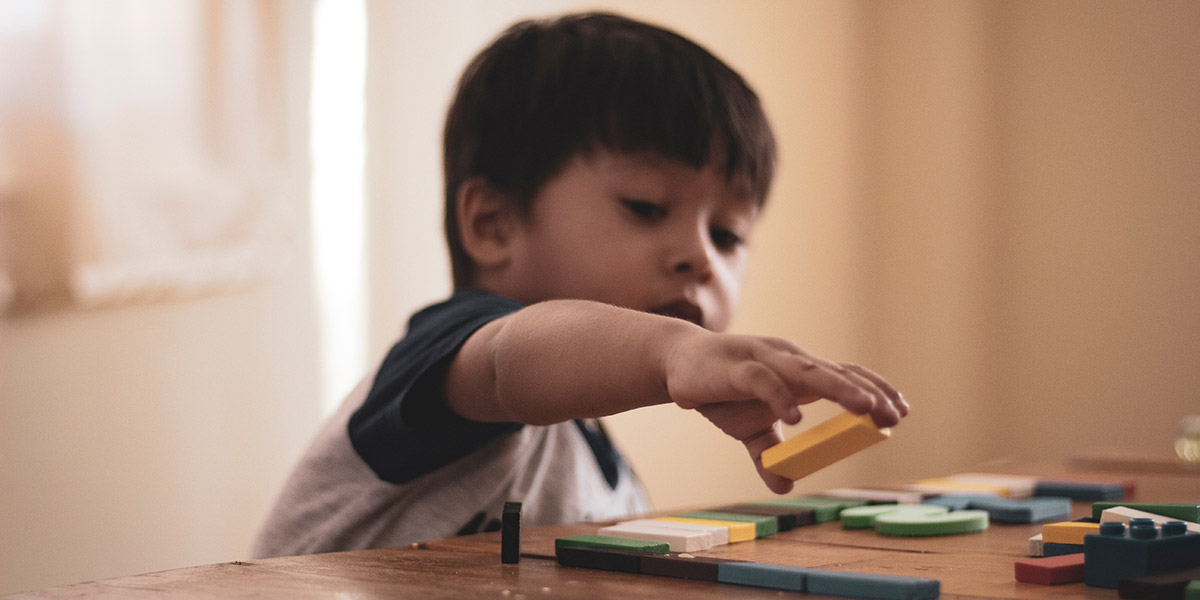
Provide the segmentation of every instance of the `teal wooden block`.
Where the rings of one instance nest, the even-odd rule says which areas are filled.
[[[1034,496],[1064,497],[1079,501],[1121,501],[1125,495],[1125,486],[1121,484],[1050,480],[1041,480],[1034,486]]]
[[[711,511],[698,511],[674,515],[678,517],[724,521],[747,522],[755,524],[756,530],[756,537],[764,537],[778,533],[778,518],[773,516]]]
[[[592,547],[664,553],[669,552],[669,547],[667,543],[653,542],[598,535],[580,535],[560,538],[555,539],[555,549],[566,547]]]
[[[1071,510],[1071,499],[1063,497],[1044,497],[1016,500],[985,494],[953,494],[925,500],[925,504],[944,506],[952,510],[961,510],[970,509],[987,511],[991,522],[1010,524],[1027,524],[1068,518]]]
[[[961,493],[963,494],[948,494],[925,499],[921,504],[943,506],[949,510],[965,510],[971,508],[971,502],[981,497],[997,498],[1001,498],[998,496],[987,494]]]
[[[810,594],[881,600],[930,600],[940,597],[940,580],[879,574],[819,570],[810,568],[806,574],[806,592]]]
[[[718,571],[717,582],[750,586],[795,592],[804,592],[807,569],[792,566],[752,562],[729,562],[718,565]]]

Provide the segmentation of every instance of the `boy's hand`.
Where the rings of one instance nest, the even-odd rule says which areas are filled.
[[[697,409],[724,432],[744,443],[767,486],[778,494],[790,491],[792,482],[762,469],[761,452],[783,440],[777,421],[796,424],[802,416],[797,406],[825,398],[835,402],[854,414],[870,413],[879,427],[893,426],[909,412],[909,406],[899,393],[880,376],[860,366],[832,362],[812,356],[794,344],[782,339],[698,331],[679,340],[667,357],[664,369],[668,394],[682,408]]]
[[[761,455],[763,451],[783,441],[781,429],[778,419],[765,404],[755,401],[749,402],[729,402],[703,405],[696,409],[729,436],[743,442],[762,479],[769,489],[778,494],[786,494],[793,489],[794,483],[789,479],[766,470],[762,464]]]

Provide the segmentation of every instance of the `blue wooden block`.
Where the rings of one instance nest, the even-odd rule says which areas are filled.
[[[986,496],[996,498],[996,496],[981,494],[949,494],[925,499],[921,504],[926,504],[942,506],[951,511],[966,510],[970,507],[973,500]]]
[[[1020,500],[1014,500],[986,494],[954,494],[930,499],[923,503],[944,506],[952,510],[974,509],[987,511],[992,522],[1007,524],[1026,524],[1068,518],[1071,510],[1071,499],[1064,497],[1043,497]]]
[[[1068,481],[1043,480],[1036,483],[1034,489],[1034,497],[1048,496],[1055,497],[1065,497],[1073,500],[1093,502],[1098,501],[1118,501],[1124,499],[1125,493],[1125,486],[1118,484],[1112,484]]]
[[[1042,543],[1043,553],[1043,557],[1049,557],[1060,556],[1070,554],[1080,553],[1084,551],[1084,545],[1056,543]]]
[[[807,573],[807,593],[811,594],[882,600],[924,600],[938,598],[940,594],[940,584],[939,580],[879,574],[830,571],[809,569]]]
[[[1128,529],[1120,522],[1102,523],[1100,533],[1086,536],[1084,547],[1085,557],[1085,581],[1088,585],[1116,589],[1121,581],[1149,575],[1183,569],[1200,565],[1200,534],[1187,532],[1185,524],[1180,521],[1165,522],[1160,529],[1151,519],[1131,519]]]
[[[808,569],[783,565],[752,562],[729,562],[718,565],[717,582],[759,587],[794,592],[804,592]]]
[[[976,503],[975,508],[989,512],[990,518],[996,522],[1010,524],[1025,524],[1062,519],[1070,517],[1071,507],[1071,498],[1047,496],[1017,501],[1000,498],[987,500]]]

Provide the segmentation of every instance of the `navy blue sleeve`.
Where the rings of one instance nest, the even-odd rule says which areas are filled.
[[[405,483],[448,464],[482,447],[497,437],[519,429],[522,424],[474,422],[460,417],[446,407],[442,398],[442,382],[446,369],[467,339],[484,324],[523,308],[519,302],[475,291],[459,291],[447,301],[422,310],[411,318],[407,334],[388,351],[364,403],[350,418],[348,427],[350,440],[356,451],[381,480],[396,483]]]

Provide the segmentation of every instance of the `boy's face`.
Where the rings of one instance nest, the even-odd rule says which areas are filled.
[[[683,318],[716,332],[728,328],[739,295],[747,254],[745,242],[758,216],[757,203],[728,183],[722,173],[711,167],[697,170],[682,162],[652,154],[628,155],[599,149],[591,154],[578,154],[537,192],[528,215],[518,224],[508,282],[515,298],[529,303],[552,299],[589,299],[638,310]]]

